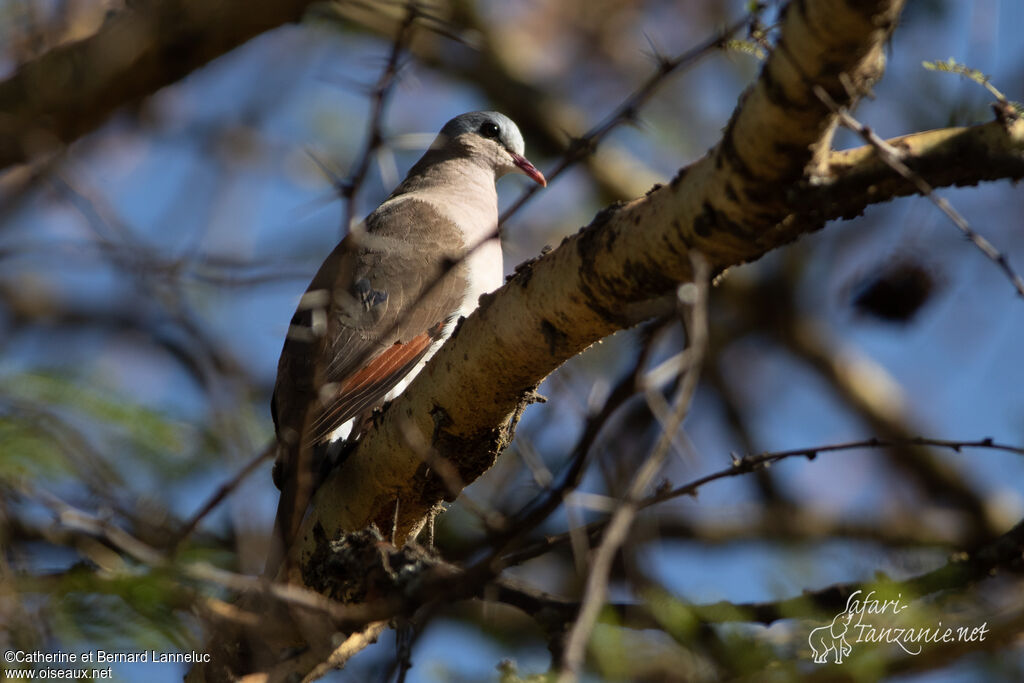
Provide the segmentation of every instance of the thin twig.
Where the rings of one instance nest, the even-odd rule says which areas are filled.
[[[177,549],[195,530],[203,519],[235,490],[265,461],[269,459],[274,455],[276,448],[276,441],[271,441],[254,457],[229,480],[221,485],[217,490],[197,512],[184,524],[176,537],[169,547]]]
[[[346,202],[346,215],[342,228],[342,235],[352,231],[355,225],[355,213],[357,209],[357,196],[366,177],[372,160],[384,141],[383,128],[383,120],[389,97],[397,81],[400,57],[411,37],[416,19],[421,15],[417,0],[409,0],[406,5],[406,14],[397,30],[384,68],[370,94],[371,104],[371,113],[363,150],[351,175],[341,188],[342,194]]]
[[[507,524],[505,533],[490,537],[491,551],[485,558],[476,563],[478,568],[488,567],[497,572],[503,564],[500,560],[511,543],[525,535],[538,526],[563,504],[565,498],[579,483],[584,473],[588,457],[599,434],[612,415],[636,393],[637,379],[645,366],[652,348],[651,339],[663,325],[655,325],[647,330],[647,341],[643,345],[632,370],[624,376],[610,392],[600,409],[588,417],[582,433],[568,458],[568,462],[556,486],[544,490],[533,500],[525,505],[511,522]]]
[[[994,442],[991,438],[969,441],[946,440],[917,437],[912,439],[887,439],[875,438],[834,444],[818,447],[770,452],[735,459],[731,467],[702,477],[687,484],[650,498],[642,503],[644,507],[682,496],[695,494],[699,488],[713,481],[749,472],[788,458],[805,457],[810,460],[815,459],[819,454],[865,448],[888,448],[902,446],[928,446],[948,449],[959,453],[965,448],[983,448],[1024,455],[1024,447]]]
[[[317,680],[325,676],[333,670],[343,668],[347,661],[371,644],[375,643],[380,634],[388,627],[388,620],[380,620],[367,625],[362,629],[350,635],[331,653],[330,657],[312,670],[303,680]]]
[[[405,683],[408,672],[412,666],[412,648],[416,633],[414,625],[409,621],[396,626],[396,659],[398,667],[398,672],[396,678],[396,683]]]
[[[693,66],[701,59],[715,50],[723,48],[730,37],[755,19],[763,7],[759,3],[752,13],[733,23],[698,45],[674,57],[655,54],[656,67],[652,74],[602,121],[581,136],[573,139],[562,158],[553,169],[544,174],[549,184],[578,161],[593,153],[599,143],[610,133],[624,123],[635,121],[641,108],[648,102],[670,75]],[[525,205],[539,189],[539,185],[527,188],[513,204],[503,212],[499,219],[499,226]]]
[[[1019,296],[1024,297],[1024,279],[1012,268],[1006,255],[1000,251],[982,235],[973,229],[964,217],[956,211],[946,199],[936,194],[930,184],[919,174],[910,169],[902,160],[902,154],[875,133],[872,129],[856,120],[845,106],[839,106],[821,86],[815,86],[814,91],[817,97],[838,116],[842,124],[856,133],[876,150],[880,158],[896,172],[916,187],[919,192],[939,208],[976,248],[1000,268],[1016,290]]]
[[[968,448],[996,450],[1024,456],[1024,447],[1000,443],[988,438],[976,440],[949,440],[916,437],[909,439],[874,438],[805,448],[775,451],[735,458],[730,467],[709,474],[667,491],[647,498],[638,504],[641,510],[675,498],[696,495],[702,487],[714,481],[746,474],[762,469],[782,460],[797,457],[804,457],[812,461],[820,454],[870,448],[888,448],[914,446],[925,446],[947,449],[959,453]],[[569,541],[570,536],[568,532],[542,540],[503,557],[502,561],[506,566],[517,565],[542,554]],[[599,532],[608,525],[608,519],[587,524],[585,530],[588,535]]]

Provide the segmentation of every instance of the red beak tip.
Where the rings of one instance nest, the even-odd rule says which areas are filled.
[[[523,156],[513,153],[513,162],[524,174],[543,187],[547,187],[547,182],[545,177],[532,163]]]

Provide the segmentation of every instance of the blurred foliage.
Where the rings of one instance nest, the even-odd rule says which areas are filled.
[[[187,616],[192,606],[194,597],[184,592],[177,577],[157,571],[142,572],[137,575],[123,574],[105,576],[85,567],[74,568],[59,578],[50,590],[56,609],[52,616],[57,638],[67,642],[82,641],[94,643],[110,651],[136,651],[150,649],[161,651],[190,649],[198,645],[187,627]]]

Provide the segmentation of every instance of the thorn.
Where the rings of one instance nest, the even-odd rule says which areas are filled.
[[[660,50],[648,33],[644,32],[643,35],[649,46],[650,50],[650,56],[655,60],[659,73],[666,74],[673,69],[673,65],[672,60]]]
[[[534,390],[525,395],[525,399],[529,404],[538,403],[542,404],[548,401],[547,397],[539,393]]]

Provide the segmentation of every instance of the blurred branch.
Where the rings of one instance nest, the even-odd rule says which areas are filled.
[[[705,364],[704,376],[707,384],[719,398],[724,418],[737,439],[743,452],[754,452],[761,450],[754,445],[754,440],[748,425],[748,416],[742,408],[740,397],[723,374],[721,366],[722,361],[720,351],[728,346],[713,335],[709,345],[709,357]],[[774,510],[790,507],[790,498],[776,483],[770,470],[759,470],[755,475],[755,481],[762,500]]]
[[[58,47],[20,66],[15,74],[0,85],[0,169],[56,150],[102,124],[114,111],[181,79],[190,72],[263,32],[289,22],[298,21],[312,0],[148,0],[130,3],[110,16],[95,34],[83,40]]]
[[[671,633],[686,625],[690,628],[695,624],[757,623],[770,625],[780,620],[806,619],[817,620],[845,609],[849,597],[858,590],[927,598],[952,590],[961,592],[996,576],[1010,574],[1011,581],[1016,581],[1021,569],[1021,549],[1024,545],[1024,521],[994,542],[974,553],[958,555],[938,569],[897,581],[881,576],[871,582],[834,585],[820,590],[805,591],[798,596],[774,602],[738,603],[730,601],[702,604],[690,604],[666,595],[648,595],[642,604],[608,604],[603,620],[619,628],[664,630]],[[1019,636],[1019,627],[1024,616],[1018,607],[1007,607],[997,619],[986,618],[993,636],[982,643],[959,643],[950,652],[944,647],[927,657],[904,656],[899,650],[891,650],[882,664],[874,660],[873,665],[890,674],[933,669],[971,652],[1000,650]],[[515,582],[496,583],[489,598],[517,607],[533,617],[550,637],[556,637],[572,625],[579,603],[539,591]],[[857,669],[842,670],[831,666],[819,680],[861,680],[852,675]],[[725,657],[734,657],[737,643],[733,643],[732,654]],[[685,646],[692,647],[694,642],[688,641]],[[777,655],[769,654],[773,662]]]
[[[1004,573],[1016,575],[1023,569],[1021,558],[1024,547],[1024,520],[993,541],[974,552],[954,555],[948,563],[934,570],[900,581],[880,577],[879,583],[897,586],[897,590],[909,595],[923,597],[947,590],[962,589]],[[738,604],[725,601],[696,608],[702,619],[713,621],[752,621],[769,625],[777,620],[802,616],[816,616],[844,609],[849,596],[858,589],[870,589],[870,585],[861,583],[835,585],[818,591],[805,591],[799,596],[776,602]]]
[[[43,504],[52,511],[59,527],[70,534],[67,538],[86,537],[101,539],[120,554],[150,567],[171,569],[187,579],[215,585],[235,592],[257,594],[282,604],[324,615],[339,624],[364,624],[400,613],[401,600],[385,598],[377,602],[357,605],[345,605],[321,594],[301,587],[274,583],[262,578],[231,572],[204,562],[175,563],[169,555],[145,543],[109,521],[70,505],[46,491],[36,490],[31,492],[33,499]],[[279,630],[291,635],[287,624],[263,623],[261,627],[266,635]]]
[[[889,464],[902,472],[937,504],[952,505],[962,511],[970,522],[971,530],[968,536],[976,544],[994,537],[1000,530],[984,502],[960,474],[947,464],[937,459],[922,446],[949,447],[917,438],[908,425],[910,420],[901,402],[894,400],[889,388],[893,384],[869,360],[846,349],[837,349],[830,346],[822,329],[808,320],[801,323],[783,319],[776,328],[782,341],[791,352],[821,375],[870,427],[872,432],[879,435],[878,441],[889,446],[885,451]]]
[[[783,460],[800,457],[814,460],[820,454],[875,448],[886,449],[928,446],[950,450],[957,453],[973,448],[994,450],[1024,455],[1024,447],[997,443],[989,439],[966,441],[947,440],[914,437],[906,439],[889,439],[875,438],[808,448],[769,452],[741,457],[734,456],[734,462],[730,467],[705,475],[685,484],[649,497],[639,503],[640,510],[666,501],[684,496],[696,496],[701,488],[710,483],[727,478],[749,474]],[[568,544],[572,532],[565,533],[553,535],[507,555],[501,559],[506,566],[514,566],[545,553],[557,546]],[[590,539],[605,529],[610,521],[602,520],[588,524],[583,531]],[[774,520],[767,527],[776,529],[776,534],[787,527],[787,523],[779,519],[778,526]],[[746,524],[747,532],[763,537]],[[838,530],[830,530],[827,535],[839,534]],[[762,519],[772,517],[773,513],[762,515]],[[818,523],[822,521],[818,515],[813,515]],[[869,531],[865,534],[870,538],[873,534]],[[792,522],[799,523],[799,516]]]
[[[169,341],[161,344],[190,370],[199,384],[209,391],[219,377],[248,377],[248,369],[215,341],[193,313],[182,288],[168,286],[159,276],[165,274],[150,265],[163,260],[149,247],[136,237],[133,231],[105,201],[102,195],[74,185],[57,174],[48,179],[59,194],[69,202],[85,219],[96,238],[99,254],[110,262],[111,266],[133,279],[141,293],[141,308],[149,326],[139,328],[156,338],[159,333],[153,329],[161,327],[155,321],[169,320],[192,344],[182,343],[171,334]],[[165,316],[152,314],[154,310],[164,312]],[[176,274],[172,272],[171,283]]]
[[[729,37],[756,19],[760,6],[750,15],[733,23],[694,48],[674,57],[655,54],[655,69],[645,82],[611,114],[579,138],[572,133],[583,129],[589,115],[565,99],[523,78],[516,62],[521,56],[513,45],[506,45],[479,13],[472,2],[457,0],[450,3],[451,19],[433,26],[435,31],[418,36],[410,45],[410,51],[422,62],[483,92],[489,101],[516,121],[525,136],[541,155],[563,157],[556,167],[545,175],[550,180],[577,162],[584,161],[607,202],[637,196],[654,182],[654,173],[637,171],[644,163],[620,149],[609,150],[609,157],[599,160],[593,153],[598,143],[612,130],[624,123],[634,122],[642,106],[671,76],[687,69],[704,57],[724,46]],[[366,27],[380,35],[392,35],[401,18],[400,7],[371,7],[364,3],[350,2],[334,6],[336,16]],[[465,50],[451,50],[444,37],[466,45]],[[516,203],[520,206],[533,193],[528,193]],[[471,58],[466,55],[467,50],[475,51]],[[506,211],[502,221],[512,212]]]
[[[376,642],[377,638],[390,623],[386,620],[381,620],[370,624],[361,630],[349,635],[331,654],[329,658],[308,674],[306,680],[315,680],[322,677],[334,669],[342,668],[350,658],[368,646]],[[281,673],[288,677],[291,672],[290,667]],[[274,680],[273,673],[270,680]]]
[[[779,620],[800,617],[820,618],[822,614],[832,614],[845,608],[850,595],[857,590],[869,590],[880,585],[893,587],[895,592],[922,598],[946,590],[963,589],[1002,573],[1018,574],[1021,569],[1021,550],[1024,546],[1024,522],[1020,522],[993,542],[974,552],[956,555],[948,563],[934,570],[899,581],[881,577],[870,583],[837,584],[820,590],[802,592],[799,596],[779,601],[756,603],[738,603],[730,601],[686,606],[697,619],[707,623],[752,622],[769,625]],[[513,583],[501,583],[496,597],[536,616],[547,629],[557,631],[551,620],[562,620],[563,626],[571,622],[570,616],[579,604]],[[611,611],[623,617],[622,624],[632,628],[654,628],[647,621],[642,605],[614,605]],[[634,608],[633,615],[625,619],[630,607]]]
[[[341,233],[346,234],[355,226],[356,199],[370,166],[372,158],[384,142],[383,129],[383,120],[388,99],[397,81],[399,69],[399,59],[412,37],[415,23],[420,14],[420,10],[416,0],[408,0],[405,6],[405,17],[399,25],[394,36],[386,63],[370,95],[371,109],[364,147],[355,164],[355,169],[341,187],[341,195],[346,201],[346,211]]]
[[[285,607],[290,613],[299,610],[307,623],[319,623],[322,634],[344,625],[354,629],[345,647],[334,652],[337,663],[373,640],[359,637],[359,633],[377,635],[391,617],[415,613],[421,606],[480,596],[516,605],[536,618],[552,635],[573,621],[572,613],[580,605],[500,579],[492,583],[485,573],[462,570],[427,556],[414,545],[397,550],[370,538],[371,543],[362,545],[387,572],[373,581],[386,581],[374,593],[384,596],[362,604],[346,605],[338,601],[353,582],[362,582],[345,562],[355,562],[364,573],[370,569],[362,557],[346,557],[345,540],[322,570],[326,583],[315,592],[220,570],[203,563],[172,564],[165,555],[108,523],[40,492],[41,499],[55,512],[62,528],[72,534],[100,538],[125,555],[150,566],[169,568],[192,580],[273,599],[272,608]],[[898,584],[920,596],[963,585],[989,576],[998,569],[1015,570],[1024,536],[1024,522],[995,542],[975,552],[958,556],[945,567]],[[801,614],[815,615],[839,604],[858,586],[838,586],[780,603],[691,606],[693,614],[702,621],[759,621],[764,623]],[[247,607],[224,610],[225,605],[202,603],[201,608],[222,624],[253,628],[265,638],[290,637],[290,622],[276,617],[253,621],[250,615],[260,612]],[[882,443],[868,441],[764,454],[746,459],[733,469],[746,469],[780,459]],[[269,681],[297,671],[313,671],[330,653],[316,647],[273,668]],[[632,628],[653,628],[657,625],[644,606],[612,605],[610,614],[620,616],[622,625]],[[983,440],[976,442],[935,441],[938,445],[956,450],[968,446],[1003,449],[1024,454],[1024,449]],[[672,495],[692,492],[683,488],[674,493],[636,501],[641,506]],[[660,445],[666,448],[668,432]],[[324,623],[335,625],[322,631]],[[391,584],[392,591],[379,589]]]
[[[335,624],[362,625],[354,633],[369,633],[382,627],[390,617],[414,612],[422,605],[479,596],[515,605],[535,618],[552,635],[573,621],[579,603],[554,596],[513,581],[498,579],[487,584],[481,578],[428,556],[414,546],[404,549],[388,549],[379,558],[382,566],[393,565],[400,594],[359,605],[344,605],[326,596],[297,587],[272,584],[258,578],[226,572],[203,563],[171,564],[165,555],[100,518],[90,515],[40,491],[36,497],[53,510],[66,538],[52,537],[63,544],[81,535],[101,539],[129,557],[154,568],[168,567],[191,579],[236,591],[261,594],[285,604],[327,616]],[[925,596],[948,589],[962,588],[1003,571],[1020,571],[1020,555],[1024,542],[1024,521],[994,541],[974,552],[959,554],[943,567],[893,584],[908,595]],[[766,603],[720,603],[687,606],[703,622],[753,621],[766,624],[796,616],[816,616],[845,607],[847,597],[865,584],[842,584],[782,601]],[[609,606],[619,624],[632,628],[653,628],[657,626],[643,605],[619,604]],[[218,619],[256,625],[246,611],[233,608],[224,614],[225,605],[206,604],[205,608],[220,615]],[[286,627],[275,620],[259,619],[258,628],[263,634]],[[325,592],[331,594],[353,578],[337,572],[331,580],[333,588]],[[807,454],[789,450],[760,457],[799,457]],[[337,653],[350,653],[358,639]],[[953,442],[941,442],[952,448],[964,445]],[[845,445],[837,445],[823,448],[839,449]],[[297,671],[291,661],[288,671]],[[1013,453],[1022,450],[1011,446]],[[197,593],[191,599],[202,599]]]
[[[578,679],[583,662],[587,643],[607,595],[608,577],[614,557],[625,540],[636,514],[641,508],[641,499],[664,463],[676,433],[688,411],[694,395],[707,344],[707,292],[709,277],[708,267],[698,255],[693,255],[695,284],[680,288],[679,305],[684,306],[688,344],[684,351],[685,363],[681,369],[682,377],[671,409],[655,447],[636,471],[624,497],[611,517],[601,542],[592,556],[580,611],[568,635],[560,666],[559,681],[570,682]]]
[[[252,384],[257,384],[247,368],[200,329],[194,326],[191,331],[178,329],[175,323],[179,322],[153,308],[122,301],[110,309],[76,305],[74,307],[51,298],[47,293],[33,292],[22,283],[18,286],[0,281],[0,302],[11,315],[11,326],[15,332],[20,328],[50,331],[54,336],[92,329],[103,330],[110,333],[141,334],[157,349],[161,349],[181,365],[200,387],[208,388],[211,369],[223,375],[253,379]]]
[[[756,19],[756,14],[737,21],[702,43],[674,57],[655,55],[656,65],[654,72],[607,117],[580,137],[572,139],[561,160],[545,176],[550,183],[577,162],[590,156],[601,141],[614,130],[623,124],[635,121],[642,106],[647,103],[672,74],[689,68],[712,52],[722,48],[729,37],[745,25]],[[523,193],[498,219],[501,224],[528,202],[540,188],[535,185],[526,189]],[[544,108],[533,106],[534,111],[543,112]],[[762,5],[758,5],[756,12],[760,11]]]

